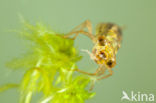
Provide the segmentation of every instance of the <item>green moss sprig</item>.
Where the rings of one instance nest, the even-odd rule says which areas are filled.
[[[88,99],[93,97],[95,93],[90,93],[86,88],[87,86],[90,82],[90,78],[87,76],[81,74],[75,75],[73,75],[74,73],[73,69],[77,68],[76,62],[80,60],[81,56],[79,55],[78,51],[74,46],[74,40],[66,39],[61,36],[64,34],[60,34],[53,31],[47,28],[47,27],[40,23],[38,23],[34,26],[26,22],[23,24],[25,25],[23,29],[20,33],[22,37],[30,42],[29,49],[29,50],[22,58],[18,58],[14,59],[6,65],[17,70],[20,69],[26,70],[24,75],[19,84],[9,84],[1,87],[0,90],[1,91],[5,90],[9,88],[17,87],[20,91],[20,103],[31,103],[33,96],[37,94],[37,93],[41,93],[42,95],[38,100],[39,103],[83,103]],[[26,69],[23,68],[28,68]]]

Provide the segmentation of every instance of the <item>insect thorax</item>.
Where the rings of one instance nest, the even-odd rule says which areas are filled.
[[[95,62],[98,64],[104,64],[108,67],[110,68],[111,67],[115,65],[116,63],[116,57],[114,49],[110,43],[106,40],[104,40],[104,45],[102,45],[99,43],[96,44],[93,49],[92,53],[94,54],[95,58]]]

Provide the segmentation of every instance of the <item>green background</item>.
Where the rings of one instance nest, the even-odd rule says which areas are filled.
[[[10,32],[12,30],[19,29],[21,25],[19,21],[19,13],[21,15],[32,23],[34,23],[37,21],[41,21],[46,24],[50,25],[55,31],[63,33],[67,33],[74,27],[88,19],[92,22],[94,28],[100,22],[113,22],[126,27],[123,31],[123,41],[120,49],[117,55],[117,64],[115,68],[113,68],[114,72],[113,76],[104,80],[98,81],[93,91],[96,91],[96,96],[92,99],[85,102],[88,103],[125,103],[126,101],[121,102],[122,92],[124,90],[129,94],[130,91],[145,93],[152,93],[156,95],[156,58],[156,0],[0,0],[0,85],[7,83],[18,83],[22,77],[23,73],[22,71],[12,71],[5,67],[5,63],[12,58],[21,55],[25,50],[25,46],[22,40],[18,39],[16,33]],[[0,103],[17,103],[18,99],[18,95],[17,90],[13,89],[0,94]],[[79,67],[90,72],[94,72],[96,70],[97,66],[89,57],[87,53],[81,52],[84,57],[82,61],[78,63]],[[77,39],[75,45],[80,49],[86,49],[91,50],[93,45],[91,41],[86,36],[80,35]]]

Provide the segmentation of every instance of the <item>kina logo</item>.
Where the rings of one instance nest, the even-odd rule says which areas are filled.
[[[132,101],[130,102],[134,101],[137,102],[135,101],[141,102],[139,101],[153,102],[155,98],[153,93],[147,93],[149,94],[145,93],[137,92],[136,93],[133,91],[132,90],[129,94],[124,91],[122,91],[122,94],[121,101],[127,100],[128,101]]]

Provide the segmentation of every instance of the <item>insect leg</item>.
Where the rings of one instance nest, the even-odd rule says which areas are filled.
[[[99,65],[99,68],[93,73],[86,72],[77,68],[75,69],[68,69],[68,71],[75,71],[85,74],[92,76],[99,76],[103,74],[104,74],[105,70],[105,67],[104,69],[102,64],[100,67]]]
[[[86,27],[87,28],[89,33],[92,33],[92,26],[90,21],[88,20],[85,21],[79,25],[77,26],[73,29],[72,30],[71,32],[76,31],[82,30]]]
[[[79,69],[75,69],[73,70],[84,74],[86,74],[92,76],[96,76],[97,75],[97,71],[94,73],[89,73]]]
[[[83,49],[80,51],[85,52],[88,54],[89,54],[90,58],[93,60],[97,59],[95,58],[97,57],[92,54],[94,53],[92,53],[88,50]]]
[[[106,69],[102,66],[104,65],[100,65],[97,70],[93,73],[89,73],[81,70],[79,69],[72,69],[75,71],[85,74],[92,76],[99,76],[103,74],[104,74],[105,70]]]
[[[96,71],[96,76],[100,76],[104,74],[106,69],[102,64]],[[92,79],[91,85],[89,90],[91,90],[89,91],[93,90],[96,80],[97,79],[93,80]]]
[[[97,72],[97,76],[100,76],[104,74],[106,70],[105,66],[101,65],[97,70],[98,74]]]
[[[90,21],[88,20],[85,21],[81,24],[77,26],[70,32],[66,35],[64,37],[66,38],[74,34],[76,34],[72,39],[77,39],[75,38],[79,35],[77,34],[80,34],[80,33],[85,35],[92,39],[93,41],[94,37],[92,33],[92,26]],[[89,29],[88,30],[88,32],[84,31],[85,28]]]
[[[108,68],[107,68],[109,72],[109,74],[102,77],[96,80],[101,80],[107,78],[111,76],[113,72],[112,69]]]
[[[91,87],[90,85],[89,91],[93,90],[96,80],[92,80],[91,83]]]

